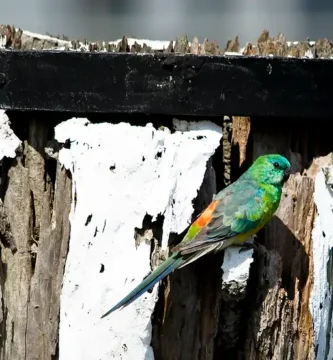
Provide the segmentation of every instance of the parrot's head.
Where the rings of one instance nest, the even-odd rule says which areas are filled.
[[[289,161],[284,157],[280,155],[276,154],[272,154],[268,155],[265,155],[258,157],[249,170],[251,169],[252,176],[254,177],[256,181],[277,186],[283,186],[284,182],[288,180],[290,173],[291,165]]]

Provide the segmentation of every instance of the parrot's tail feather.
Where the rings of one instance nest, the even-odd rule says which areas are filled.
[[[193,262],[199,258],[205,255],[210,252],[212,252],[218,248],[219,248],[221,244],[220,242],[218,243],[211,244],[207,246],[199,251],[195,253],[191,256],[186,258],[182,264],[178,267],[179,269]]]
[[[176,253],[164,261],[161,265],[150,274],[133,290],[123,299],[111,309],[102,316],[101,318],[105,317],[114,311],[120,308],[123,308],[127,306],[138,298],[144,293],[148,290],[152,288],[156,283],[165,277],[181,265],[184,261],[180,253]]]

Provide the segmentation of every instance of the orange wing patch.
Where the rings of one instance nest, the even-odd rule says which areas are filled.
[[[219,202],[218,200],[215,200],[210,203],[210,204],[201,214],[198,218],[193,224],[196,228],[197,225],[199,228],[203,228],[204,227],[208,224],[212,217],[212,215],[215,209]]]

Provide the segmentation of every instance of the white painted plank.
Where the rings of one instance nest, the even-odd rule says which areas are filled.
[[[160,213],[165,215],[162,246],[165,250],[170,232],[181,233],[189,224],[193,210],[192,201],[196,196],[202,182],[208,160],[218,147],[222,133],[221,128],[209,122],[198,122],[192,123],[173,121],[177,131],[172,133],[167,129],[157,130],[150,124],[144,126],[132,126],[126,123],[114,124],[107,123],[91,124],[88,120],[74,118],[58,125],[55,129],[55,138],[60,142],[71,141],[70,149],[63,148],[59,154],[59,160],[73,175],[73,198],[75,190],[77,195],[76,206],[73,201],[70,217],[71,235],[61,298],[60,331],[60,359],[83,360],[101,359],[146,360],[154,358],[151,342],[151,317],[157,298],[157,285],[151,294],[147,293],[125,309],[115,312],[106,318],[100,319],[101,315],[137,285],[150,270],[150,245],[143,243],[135,248],[134,227],[141,227],[146,212],[155,218]],[[100,274],[101,264],[105,265],[104,272]],[[90,222],[85,225],[90,214]]]
[[[5,157],[14,158],[16,155],[16,150],[21,143],[19,139],[14,133],[10,126],[10,122],[9,119],[4,110],[0,110],[0,161]]]
[[[331,266],[329,262],[333,262],[333,197],[332,186],[333,166],[328,166],[321,169],[316,177],[314,198],[318,213],[316,217],[312,234],[313,244],[313,254],[314,282],[310,300],[310,308],[313,319],[315,339],[315,346],[317,349],[317,360],[333,359],[333,337],[332,326],[333,322],[332,313],[333,298],[332,297],[333,275]]]

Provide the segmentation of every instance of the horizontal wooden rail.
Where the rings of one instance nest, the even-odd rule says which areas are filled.
[[[0,54],[0,108],[16,110],[35,110],[90,113],[126,113],[215,116],[228,115],[250,116],[319,117],[333,117],[333,59],[310,59],[244,56],[220,56],[168,54],[147,54],[59,51],[14,51],[2,50]]]

